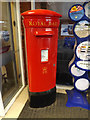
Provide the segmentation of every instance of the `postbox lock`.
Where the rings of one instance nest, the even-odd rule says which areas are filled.
[[[55,64],[52,65],[55,67]]]

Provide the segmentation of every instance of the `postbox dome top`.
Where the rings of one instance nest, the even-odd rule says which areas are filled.
[[[48,16],[57,17],[61,17],[63,16],[58,13],[50,10],[42,9],[34,9],[36,10],[31,10],[21,13],[22,16]]]

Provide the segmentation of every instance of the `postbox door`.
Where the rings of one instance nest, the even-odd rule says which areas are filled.
[[[57,53],[57,46],[58,32],[58,28],[27,28],[26,31],[26,38],[27,50],[27,54],[28,66],[29,88],[30,92],[39,92],[48,91],[50,89],[54,88],[56,84],[56,69]]]

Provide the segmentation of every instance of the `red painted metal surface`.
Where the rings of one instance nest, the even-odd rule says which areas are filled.
[[[57,47],[58,33],[59,21],[59,17],[61,17],[61,15],[55,12],[47,10],[33,10],[29,11],[22,13],[24,19],[23,20],[25,28],[26,41],[27,55],[28,73],[28,78],[29,88],[30,92],[42,92],[47,91],[55,87],[56,85],[56,74],[57,56]],[[45,61],[44,59],[45,56]]]
[[[62,15],[60,15],[60,14],[50,10],[42,9],[39,9],[35,10],[30,10],[22,13],[21,15],[24,16],[35,16],[33,17],[38,16],[46,16],[49,17],[47,16],[51,17],[49,16],[58,17],[62,17]]]

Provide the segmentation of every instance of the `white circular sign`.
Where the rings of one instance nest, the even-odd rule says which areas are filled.
[[[85,20],[81,20],[83,21],[78,22],[75,27],[74,31],[76,35],[80,38],[85,38],[89,36],[90,34],[90,26],[89,28],[90,24],[88,21]]]
[[[79,61],[76,63],[79,68],[86,70],[90,70],[90,61]]]
[[[89,88],[89,84],[90,84],[88,80],[84,78],[82,78],[78,79],[75,83],[75,87],[79,90],[83,91]]]
[[[89,19],[90,17],[90,2],[88,2],[85,6],[85,14]]]
[[[90,42],[88,41],[86,41],[81,43],[77,46],[76,53],[77,57],[81,59],[82,60],[90,60]]]
[[[83,75],[86,71],[81,70],[76,67],[75,64],[71,67],[71,72],[74,76],[78,76],[78,77]]]

